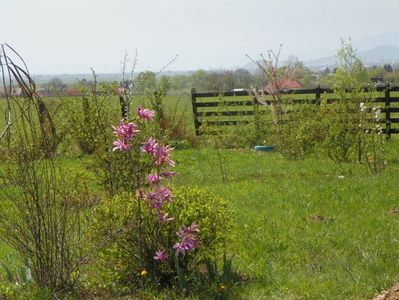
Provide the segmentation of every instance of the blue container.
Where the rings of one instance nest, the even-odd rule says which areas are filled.
[[[275,146],[266,146],[256,145],[254,148],[255,151],[269,152],[274,150],[275,148]]]

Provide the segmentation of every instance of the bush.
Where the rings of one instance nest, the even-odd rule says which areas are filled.
[[[187,144],[195,144],[195,138],[188,123],[191,122],[191,117],[188,118],[187,111],[189,107],[189,102],[185,101],[186,99],[179,97],[173,105],[167,95],[167,91],[164,86],[160,83],[155,90],[146,90],[146,98],[150,104],[150,108],[155,111],[155,121],[158,125],[161,134],[170,140],[175,141],[183,141],[190,142]]]
[[[272,125],[269,132],[273,132],[269,135],[274,138],[273,143],[281,154],[290,159],[300,159],[309,156],[317,155],[320,149],[320,145],[326,138],[329,129],[326,126],[326,121],[329,117],[329,114],[324,105],[306,104],[301,104],[299,105],[291,105],[289,113],[285,116],[284,124],[278,128]],[[277,130],[281,130],[281,134],[276,133]]]
[[[77,144],[82,153],[89,154],[95,152],[104,141],[104,131],[109,128],[120,118],[120,113],[117,109],[116,100],[113,91],[113,85],[103,83],[99,89],[102,93],[85,96],[81,98],[73,98],[63,104],[62,116],[60,129],[63,140],[68,140]],[[66,148],[67,145],[62,145]],[[97,88],[95,86],[93,90]]]
[[[16,107],[14,113],[20,116],[11,129],[11,144],[5,143],[9,150],[6,164],[2,166],[0,174],[2,188],[0,190],[0,239],[13,248],[19,254],[27,273],[31,274],[32,282],[42,289],[50,291],[63,293],[72,291],[75,287],[80,275],[79,271],[87,252],[85,229],[90,225],[90,208],[88,196],[88,191],[82,182],[82,177],[77,178],[66,169],[61,160],[56,160],[53,152],[54,140],[54,134],[49,134],[47,125],[50,119],[41,121],[33,104],[33,99],[24,99],[25,108]]]
[[[95,221],[96,225],[93,234],[94,239],[108,237],[109,242],[99,252],[96,270],[100,270],[100,277],[93,283],[116,292],[130,292],[144,285],[150,285],[156,288],[171,286],[176,283],[176,272],[173,246],[178,238],[176,234],[182,224],[189,226],[195,222],[199,227],[199,245],[197,249],[180,256],[179,267],[188,282],[193,281],[194,274],[199,263],[207,257],[214,257],[221,256],[227,241],[227,234],[232,224],[231,214],[228,209],[227,202],[209,191],[196,188],[171,188],[175,199],[167,205],[167,209],[174,220],[165,224],[160,224],[153,211],[147,203],[138,200],[136,196],[130,193],[124,193],[105,201],[97,212]],[[168,258],[162,263],[155,261],[154,255],[161,245],[166,250]],[[138,222],[141,222],[141,240],[137,239]],[[141,210],[141,221],[136,217],[140,214],[137,210]]]
[[[221,101],[218,107],[218,111],[214,116],[204,117],[201,119],[202,125],[200,129],[203,133],[203,137],[206,143],[214,145],[218,148],[227,148],[229,149],[246,148],[261,144],[271,136],[270,130],[272,122],[269,114],[264,113],[269,110],[269,108],[261,107],[257,108],[256,112],[253,118],[246,118],[246,116],[241,116],[242,120],[249,121],[247,124],[243,123],[239,123],[232,125],[222,125],[216,126],[211,123],[218,121],[236,121],[238,120],[237,116],[229,117],[223,116],[223,112],[228,111],[229,109],[225,102]]]

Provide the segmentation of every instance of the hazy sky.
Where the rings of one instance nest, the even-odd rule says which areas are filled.
[[[26,60],[32,73],[89,73],[92,66],[99,73],[120,71],[122,58],[126,52],[133,55],[137,46],[139,62],[138,69],[158,70],[178,53],[178,59],[167,69],[172,70],[185,70],[217,68],[230,68],[248,63],[245,53],[257,58],[258,54],[270,48],[275,49],[283,42],[283,56],[294,54],[304,60],[334,53],[339,44],[340,37],[358,39],[383,33],[399,31],[398,15],[399,11],[399,0],[366,1],[362,0],[164,0],[0,0],[1,5],[0,30],[0,42],[7,42],[19,51]]]

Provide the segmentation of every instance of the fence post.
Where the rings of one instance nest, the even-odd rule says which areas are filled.
[[[391,121],[390,102],[390,87],[389,83],[388,83],[385,90],[385,105],[386,123],[386,139],[388,139],[388,141],[391,137]]]
[[[256,135],[255,133],[256,139],[259,143],[261,139],[260,134],[261,129],[260,126],[260,117],[259,102],[257,98],[258,91],[256,87],[256,90],[251,92],[248,92],[248,95],[252,95],[253,93],[253,103],[254,121],[255,129]]]
[[[319,105],[320,104],[321,94],[320,85],[317,85],[315,89],[315,101],[316,105]]]
[[[121,108],[122,119],[126,119],[128,114],[127,108],[126,101],[125,97],[122,95],[119,96],[119,97]]]
[[[85,96],[83,96],[82,99],[82,107],[84,120],[85,126],[90,126],[90,106],[88,98]]]
[[[192,108],[194,120],[195,132],[196,136],[200,135],[199,134],[199,127],[200,123],[198,117],[198,113],[196,103],[196,99],[195,88],[192,88],[191,91],[191,96]]]

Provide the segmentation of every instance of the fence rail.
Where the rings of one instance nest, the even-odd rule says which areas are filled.
[[[261,113],[256,107],[260,105],[252,91],[248,90],[217,92],[197,92],[192,87],[191,94],[192,106],[195,130],[197,136],[202,134],[200,128],[204,122],[204,117],[221,116],[237,117],[248,116],[254,116],[257,111]],[[375,98],[372,102],[383,103],[381,111],[386,117],[379,122],[385,124],[383,131],[387,138],[390,138],[391,134],[399,134],[399,128],[392,128],[392,124],[399,124],[399,116],[392,116],[391,114],[399,113],[399,107],[390,107],[394,103],[399,103],[399,96],[392,96],[391,92],[399,92],[399,86],[392,87],[388,85],[387,86],[379,87],[371,90],[381,93],[385,93],[383,95]],[[312,99],[290,99],[291,103],[296,104],[306,103],[313,104],[319,103],[322,95],[326,98],[326,103],[333,103],[339,99],[332,97],[328,98],[328,95],[333,96],[334,92],[332,89],[317,87],[313,89],[296,89],[279,91],[281,94],[294,96],[299,95],[308,95]],[[243,124],[249,124],[251,120],[234,119],[236,120],[209,120],[205,123],[209,126],[221,126]],[[247,100],[223,101],[219,100],[224,97],[235,97],[251,97]],[[218,101],[211,100],[201,101],[204,98],[219,98]],[[272,96],[265,91],[262,93],[266,96]],[[368,87],[363,90],[367,92],[371,91]],[[270,105],[272,101],[266,100],[265,102]],[[220,110],[223,103],[223,111]],[[350,93],[350,90],[345,91]]]

